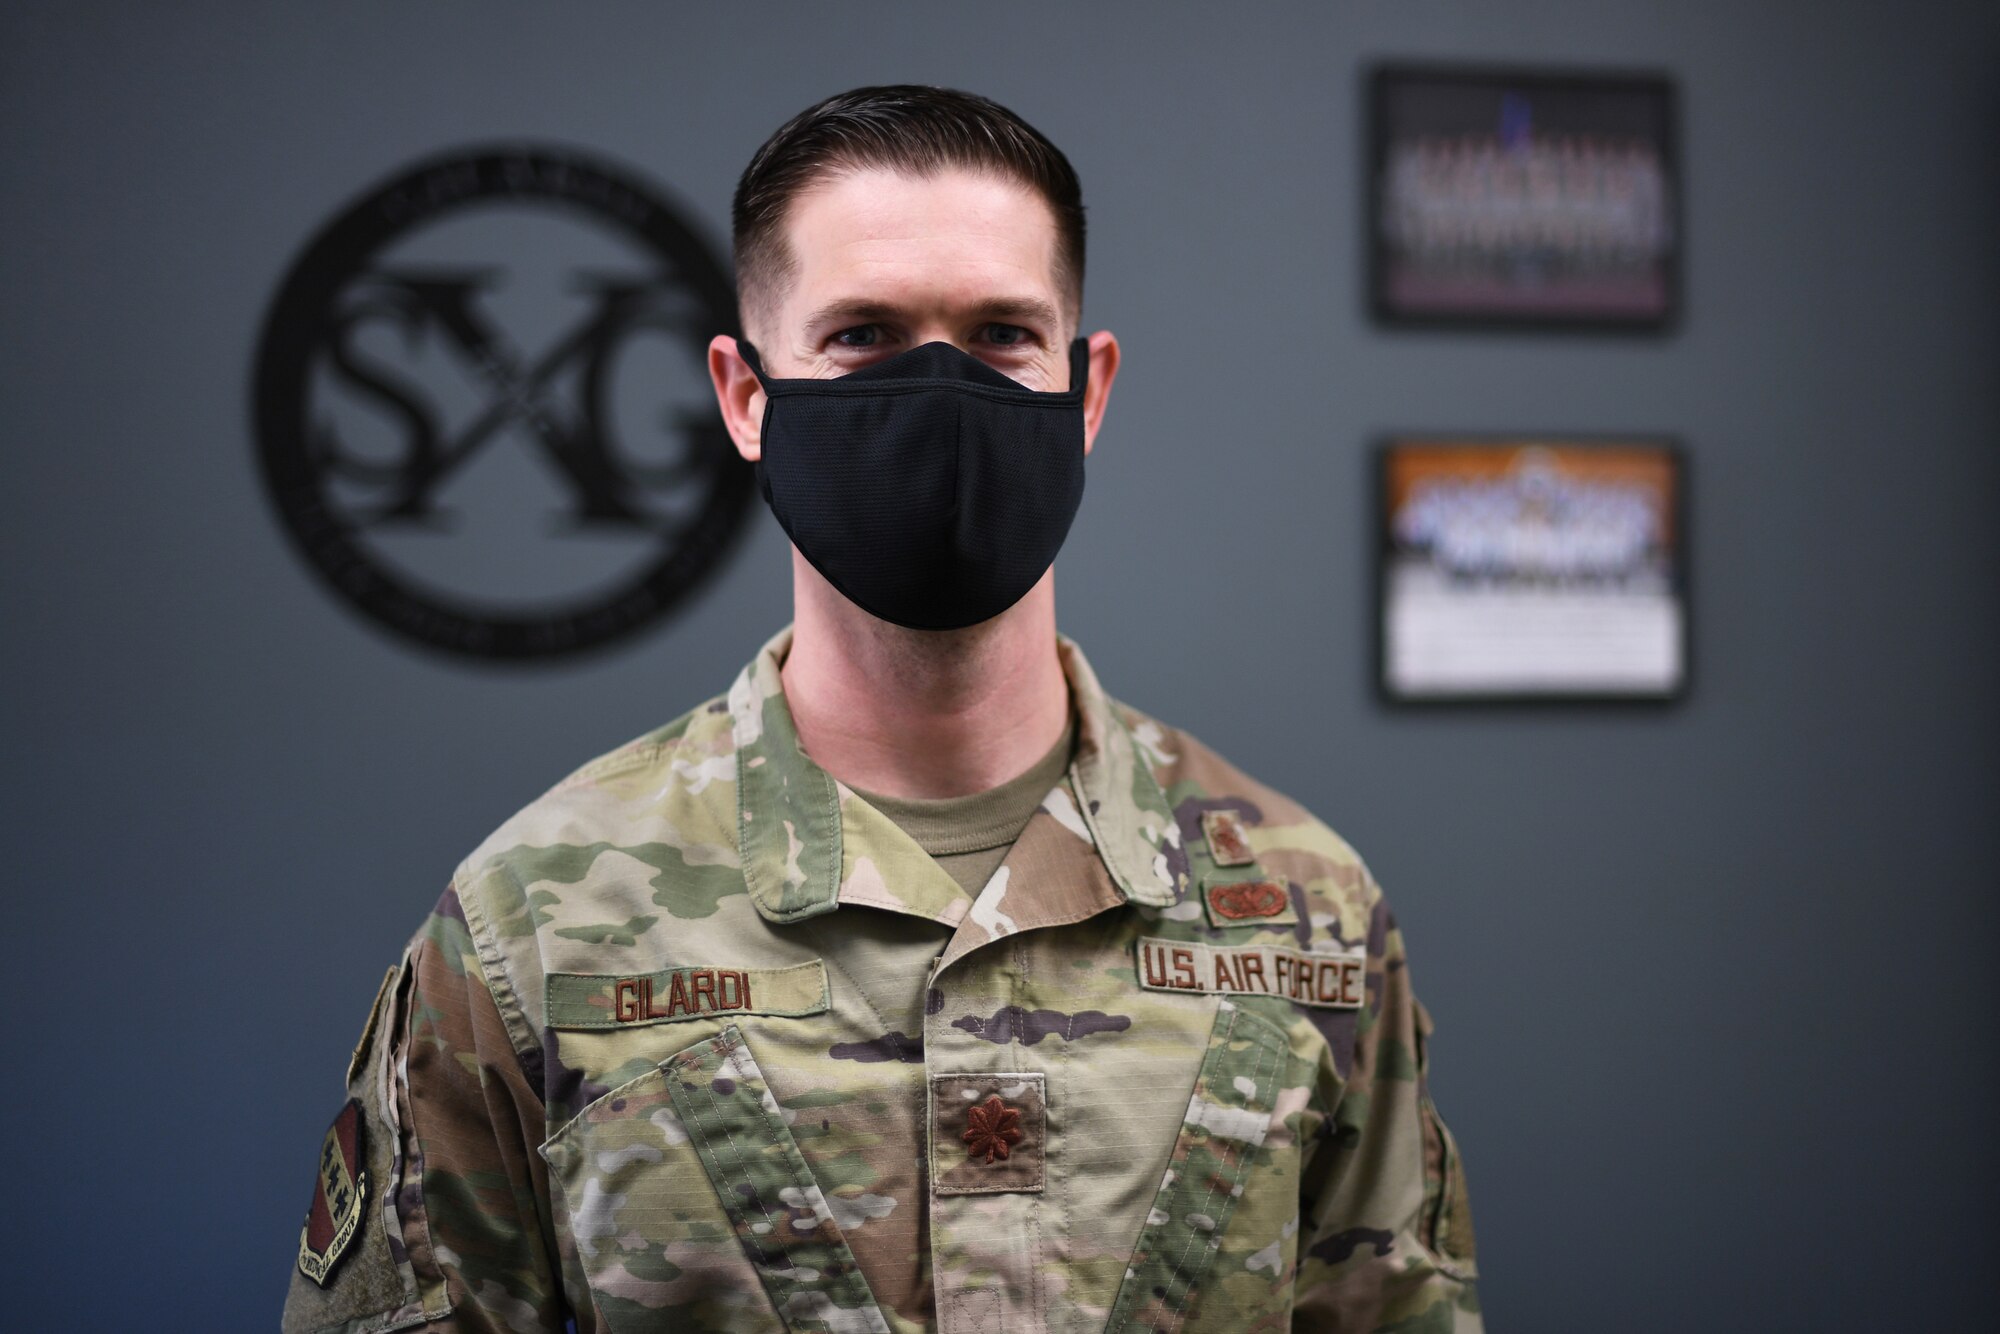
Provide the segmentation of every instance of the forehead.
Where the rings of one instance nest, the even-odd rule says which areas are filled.
[[[994,287],[1005,286],[1015,295],[1038,295],[1058,304],[1056,270],[1058,238],[1052,209],[1031,187],[997,174],[953,169],[922,177],[873,168],[842,171],[815,183],[794,198],[786,223],[787,243],[796,266],[786,303],[789,312],[809,308],[830,296],[866,296],[877,300],[926,302],[958,296],[976,300],[994,295]]]

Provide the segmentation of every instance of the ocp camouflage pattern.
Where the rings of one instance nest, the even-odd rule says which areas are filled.
[[[886,1331],[1473,1331],[1481,1328],[1464,1166],[1427,1090],[1429,1019],[1412,992],[1401,934],[1367,866],[1330,828],[1186,735],[1108,697],[1073,641],[1058,639],[1078,726],[1075,758],[981,892],[970,898],[903,831],[803,755],[779,681],[789,626],[767,642],[726,693],[580,768],[509,820],[460,864],[371,1021],[354,1077],[389,1174],[375,1248],[366,1240],[325,1293],[295,1273],[286,1330],[561,1331]],[[1137,963],[1142,940],[1277,950],[1188,950],[1190,958],[1355,959],[1362,986],[1312,1003],[1243,970],[1194,991],[1142,985]],[[1289,910],[1258,889],[1241,920],[1205,910],[1202,884],[1257,881],[1280,887]],[[1231,832],[1226,875],[1208,848],[1203,819]]]

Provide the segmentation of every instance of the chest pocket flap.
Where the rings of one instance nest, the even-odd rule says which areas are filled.
[[[1141,1231],[1106,1328],[1112,1334],[1131,1329],[1167,1331],[1178,1330],[1208,1277],[1250,1168],[1263,1146],[1288,1057],[1287,1035],[1273,1023],[1226,999],[1220,1003],[1184,1121],[1145,1225]]]
[[[730,1023],[719,1033],[669,1056],[654,1070],[596,1100],[542,1148],[562,1183],[577,1244],[608,1324],[616,1331],[656,1329],[662,1310],[696,1297],[729,1305],[730,1272],[742,1274],[732,1309],[707,1312],[731,1327],[888,1334],[888,1326],[738,1027]],[[759,1321],[743,1302],[754,1302],[759,1281],[778,1319]],[[691,1148],[697,1154],[707,1182],[671,1160]],[[746,1256],[756,1280],[741,1269]]]

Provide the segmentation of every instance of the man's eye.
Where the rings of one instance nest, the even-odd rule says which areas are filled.
[[[836,342],[843,346],[853,348],[863,348],[875,345],[879,336],[879,326],[869,324],[842,330],[834,336]]]
[[[1012,346],[1025,343],[1031,339],[1031,333],[1021,326],[997,323],[986,326],[988,341],[1003,346]]]

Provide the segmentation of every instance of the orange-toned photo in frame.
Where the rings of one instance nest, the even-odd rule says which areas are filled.
[[[1687,675],[1681,456],[1674,444],[1657,440],[1519,437],[1406,437],[1386,445],[1381,458],[1379,669],[1382,690],[1391,700],[1671,699],[1684,689]]]

